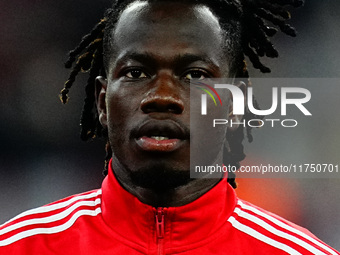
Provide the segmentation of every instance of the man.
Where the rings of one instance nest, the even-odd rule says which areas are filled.
[[[90,70],[90,76],[86,90],[87,96],[82,117],[82,138],[86,140],[100,133],[108,137],[107,175],[101,189],[73,196],[43,207],[28,211],[0,226],[0,254],[199,254],[339,254],[306,230],[251,204],[237,198],[233,189],[236,185],[234,176],[228,176],[228,181],[222,177],[209,179],[190,179],[190,153],[199,148],[191,146],[190,141],[197,142],[205,132],[190,125],[190,81],[214,78],[237,77],[236,85],[242,88],[248,76],[244,63],[244,54],[248,55],[254,66],[264,72],[269,72],[268,68],[262,65],[258,56],[265,55],[275,57],[277,53],[265,34],[272,35],[273,30],[264,25],[261,17],[266,17],[288,34],[294,35],[294,30],[270,12],[286,17],[285,12],[276,5],[272,6],[264,1],[252,2],[208,1],[117,1],[112,10],[108,11],[104,18],[70,55],[69,67],[76,57],[80,56],[61,95],[61,100],[66,101],[68,91],[80,69]],[[217,145],[213,151],[204,151],[206,159],[212,158],[212,163],[237,165],[244,157],[242,144],[243,136],[242,126],[231,129],[224,128],[209,137],[212,144]],[[221,113],[227,118],[238,120],[239,116],[232,114],[230,93],[222,96],[226,111]],[[301,5],[300,1],[286,1],[278,0],[274,3],[289,3],[295,6]],[[95,101],[100,125],[95,120],[92,109]]]

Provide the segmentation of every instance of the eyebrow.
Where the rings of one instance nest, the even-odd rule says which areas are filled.
[[[125,62],[133,60],[142,63],[146,63],[152,67],[157,66],[157,59],[158,57],[153,54],[149,52],[126,52],[122,57],[118,57],[116,61],[114,66],[117,66],[122,64]],[[181,67],[182,66],[184,67],[198,61],[203,62],[207,64],[212,68],[215,69],[219,69],[219,66],[211,59],[203,55],[199,55],[188,53],[184,53],[186,54],[179,54],[170,60],[173,63],[177,66]]]
[[[205,56],[198,55],[186,53],[187,54],[177,55],[175,58],[175,63],[180,63],[180,64],[185,66],[190,64],[191,63],[197,62],[200,61],[206,63],[215,69],[216,68],[217,70],[218,66],[212,59],[211,59]]]

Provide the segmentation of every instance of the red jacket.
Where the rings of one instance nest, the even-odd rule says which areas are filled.
[[[45,206],[25,212],[0,226],[0,255],[23,254],[42,255],[57,254],[68,255],[89,254],[93,255],[112,254],[128,255],[133,254],[180,254],[184,255],[215,254],[231,254],[235,255],[244,254],[306,254],[310,255],[321,254],[340,254],[322,242],[305,229],[298,226],[247,202],[238,199],[232,187],[224,179],[212,189],[194,202],[181,207],[155,208],[142,203],[135,197],[123,189],[116,180],[110,168],[109,175],[105,178],[101,189],[73,196]]]

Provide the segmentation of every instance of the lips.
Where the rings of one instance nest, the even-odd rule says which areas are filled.
[[[134,139],[139,147],[141,149],[145,151],[164,152],[170,152],[174,151],[178,149],[185,144],[185,141],[189,139],[189,131],[177,122],[170,120],[151,120],[153,121],[148,121],[137,128],[133,135]]]

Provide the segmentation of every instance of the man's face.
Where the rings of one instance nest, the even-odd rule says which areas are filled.
[[[113,33],[112,54],[107,71],[107,86],[103,85],[102,94],[106,93],[105,100],[106,106],[101,115],[101,123],[108,128],[109,139],[113,152],[113,166],[116,172],[124,172],[132,177],[137,176],[137,184],[143,186],[151,180],[160,179],[176,183],[168,185],[180,185],[189,180],[190,154],[190,100],[190,80],[194,78],[198,79],[227,77],[229,73],[228,63],[223,50],[223,40],[222,31],[217,19],[206,6],[185,4],[178,2],[164,2],[157,3],[136,2],[129,6],[122,14]],[[206,130],[192,131],[198,147],[200,137],[208,137],[207,140],[219,141],[220,146],[225,140],[225,130],[219,133],[219,138],[213,132],[210,138]],[[210,152],[221,159],[220,149]]]

